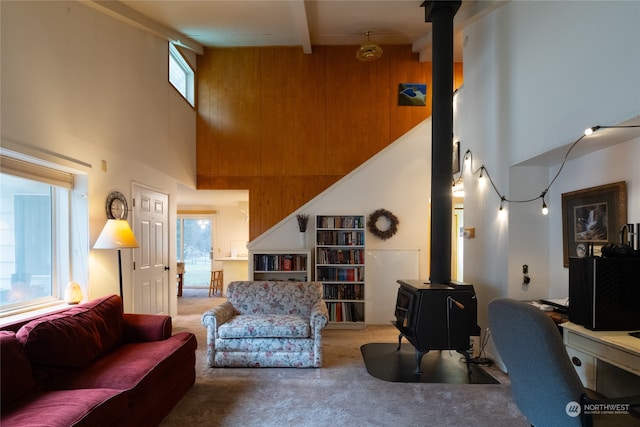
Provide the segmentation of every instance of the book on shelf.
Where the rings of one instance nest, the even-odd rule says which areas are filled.
[[[361,216],[318,216],[316,224],[317,228],[364,228],[363,217]]]
[[[350,302],[329,302],[327,304],[329,315],[329,322],[362,322],[364,319],[362,310],[357,306],[362,304]]]
[[[317,230],[317,245],[338,246],[360,246],[364,245],[364,235],[363,231]]]
[[[319,264],[364,264],[364,255],[365,253],[363,249],[344,249],[324,248],[320,247],[317,251],[317,258],[316,262]]]
[[[307,267],[307,256],[302,254],[254,254],[254,270],[259,271],[304,271]]]

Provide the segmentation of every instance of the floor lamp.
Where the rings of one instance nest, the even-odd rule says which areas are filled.
[[[93,248],[96,249],[118,249],[118,255],[119,277],[120,295],[123,299],[123,283],[122,274],[121,251],[122,248],[138,248],[139,245],[127,221],[123,219],[108,219]]]

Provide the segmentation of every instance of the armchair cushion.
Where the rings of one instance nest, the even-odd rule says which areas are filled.
[[[306,338],[310,337],[310,327],[309,320],[299,316],[289,315],[280,315],[266,314],[264,315],[242,315],[234,317],[226,323],[222,324],[218,330],[220,338],[243,338],[248,337],[252,338],[263,337],[283,337]]]

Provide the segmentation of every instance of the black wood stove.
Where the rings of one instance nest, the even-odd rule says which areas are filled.
[[[399,285],[395,313],[396,319],[393,323],[400,332],[398,340],[398,351],[404,336],[415,348],[417,368],[416,373],[421,373],[421,361],[424,355],[431,350],[454,350],[464,356],[466,360],[468,373],[471,374],[469,350],[470,346],[470,336],[480,336],[480,328],[477,324],[477,301],[473,285],[456,282],[452,282],[448,284],[439,284],[416,280],[398,280]]]

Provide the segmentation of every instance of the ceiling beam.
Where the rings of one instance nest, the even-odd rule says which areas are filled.
[[[167,40],[177,45],[191,50],[197,54],[201,55],[205,52],[203,46],[185,35],[174,30],[149,18],[148,17],[118,1],[94,0],[80,0],[80,2],[94,9],[120,20],[121,21]]]
[[[290,6],[294,21],[294,25],[298,39],[302,46],[304,54],[311,54],[312,52],[306,10],[304,0],[290,0]]]

